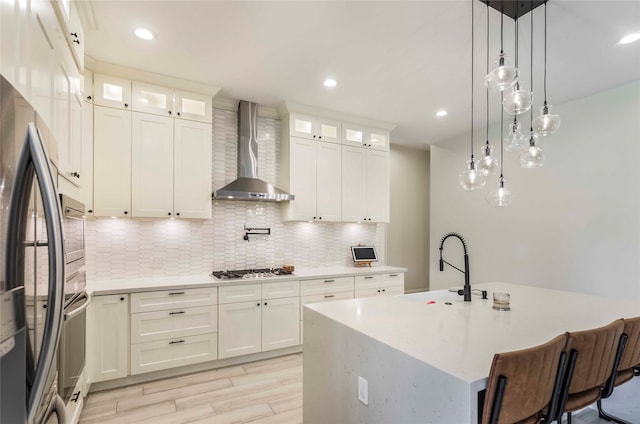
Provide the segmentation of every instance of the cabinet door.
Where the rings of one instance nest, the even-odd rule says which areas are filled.
[[[302,115],[294,114],[290,114],[289,120],[290,124],[290,135],[297,137],[310,139],[314,139],[315,132],[314,123],[314,118]]]
[[[178,118],[203,122],[208,123],[212,123],[212,96],[205,95],[180,91],[175,91],[175,114]]]
[[[131,175],[131,112],[94,105],[94,216],[130,216]]]
[[[296,196],[294,201],[289,202],[287,215],[287,219],[292,220],[302,220],[311,221],[317,218],[316,205],[316,183],[317,163],[316,142],[312,140],[303,139],[291,136],[290,143],[290,192]]]
[[[314,123],[314,134],[318,135],[317,139],[326,142],[340,143],[342,134],[341,133],[341,124],[339,121],[335,121],[322,118],[317,118]]]
[[[131,197],[132,213],[134,217],[173,217],[173,118],[137,112],[133,112],[132,116],[131,187]]]
[[[72,93],[70,100],[70,132],[68,148],[66,153],[68,157],[68,178],[71,182],[80,187],[84,187],[87,176],[83,169],[83,160],[84,156],[83,151],[84,147],[83,138],[83,127],[84,123],[83,114],[84,101],[79,93]]]
[[[362,148],[346,146],[342,145],[342,221],[347,222],[361,222],[367,220],[366,195],[366,150]]]
[[[300,297],[294,297],[292,298],[286,298],[267,300],[263,300],[262,313],[262,351],[267,351],[296,345],[300,344],[300,319],[299,315],[300,305]]]
[[[127,376],[128,371],[129,327],[128,295],[93,296],[89,308],[87,330],[87,358],[92,381],[98,382]]]
[[[343,123],[342,128],[342,144],[349,145],[357,147],[365,147],[365,135],[366,129],[362,126],[357,125],[353,124],[349,124]]]
[[[371,129],[367,131],[365,140],[369,147],[376,150],[387,151],[389,150],[390,139],[389,132],[381,130]]]
[[[138,112],[142,112],[164,116],[173,116],[174,106],[174,96],[173,89],[134,81],[132,83],[132,103],[133,111]]]
[[[341,221],[342,211],[341,203],[342,199],[341,193],[342,189],[341,146],[337,144],[322,142],[317,142],[317,217],[323,221],[332,221],[336,222]]]
[[[94,101],[96,105],[105,106],[121,109],[130,109],[131,103],[131,81],[125,79],[98,74],[94,74]]]
[[[48,127],[53,130],[54,88],[55,58],[54,48],[52,43],[53,35],[47,28],[46,23],[50,20],[55,18],[50,2],[33,2],[31,9],[29,51],[30,49],[29,68],[29,77],[31,89],[31,103]],[[6,39],[2,37],[3,43]]]
[[[83,120],[82,159],[82,201],[85,203],[88,214],[93,214],[93,155],[94,133],[94,108],[93,104],[89,102],[85,102],[82,113],[83,115]]]
[[[54,137],[58,144],[58,160],[57,164],[59,173],[69,180],[71,179],[70,162],[70,142],[69,138],[70,130],[70,110],[71,80],[66,68],[58,60],[55,67],[54,82],[54,117],[52,130]]]
[[[260,301],[244,302],[219,305],[219,343],[218,356],[220,359],[254,353],[261,351],[261,311],[262,305]]]
[[[174,159],[174,211],[176,216],[182,218],[211,218],[212,192],[211,178],[212,158],[212,124],[176,119],[174,123],[175,130],[174,145],[175,154]]]
[[[389,189],[390,182],[389,167],[389,156],[388,152],[384,152],[372,150],[367,150],[366,159],[367,169],[366,173],[367,177],[366,185],[367,213],[368,220],[374,222],[389,222],[389,208],[390,202],[389,198],[390,194]]]
[[[90,70],[85,70],[83,74],[83,85],[82,89],[85,102],[93,104],[93,74]]]

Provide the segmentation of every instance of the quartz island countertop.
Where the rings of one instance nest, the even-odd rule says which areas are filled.
[[[185,275],[114,279],[105,280],[97,279],[87,281],[87,291],[94,295],[102,295],[160,290],[169,290],[183,288],[213,287],[231,285],[251,284],[295,280],[301,281],[324,278],[335,278],[345,276],[370,275],[396,272],[401,273],[407,272],[407,268],[390,266],[355,267],[341,266],[339,267],[306,268],[296,269],[293,275],[249,279],[219,280],[209,274]]]
[[[339,422],[354,422],[354,416],[369,422],[383,422],[393,416],[401,422],[415,422],[454,423],[477,422],[477,393],[486,387],[486,380],[495,353],[517,350],[541,344],[566,331],[578,331],[606,325],[617,318],[640,316],[640,303],[585,294],[496,282],[473,285],[473,289],[489,290],[488,300],[474,295],[471,302],[464,302],[461,296],[444,290],[400,296],[347,300],[322,304],[305,305],[304,314],[305,367],[304,372],[304,421],[309,423],[320,422],[319,418]],[[511,294],[511,311],[493,310],[492,292],[507,292]],[[365,407],[356,397],[358,375],[369,380],[369,405]],[[323,360],[326,350],[338,352],[337,358]],[[333,404],[330,412],[315,406]],[[327,392],[322,386],[332,387]],[[306,385],[318,379],[318,383]]]

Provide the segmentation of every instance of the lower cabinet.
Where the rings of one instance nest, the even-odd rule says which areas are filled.
[[[128,376],[129,322],[129,294],[120,295],[94,296],[88,309],[87,338],[87,365],[90,372],[91,382],[99,382]]]
[[[219,359],[283,348],[300,344],[299,331],[299,310],[300,306],[299,287],[299,281],[291,282],[257,284],[249,285],[220,287],[219,324]],[[222,304],[222,302],[233,302],[233,299],[246,299],[248,296],[253,300]],[[280,295],[293,297],[273,298]]]
[[[404,294],[404,273],[393,273],[391,274],[382,274],[362,276],[355,276],[355,297],[358,298],[370,297],[384,295],[400,295]]]
[[[131,373],[132,375],[203,362],[217,359],[217,333],[209,333],[195,336],[179,337],[157,341],[134,344],[131,345]]]

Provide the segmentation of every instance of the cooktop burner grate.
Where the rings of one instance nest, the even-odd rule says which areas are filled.
[[[229,270],[225,271],[215,271],[211,274],[218,279],[223,280],[246,279],[254,279],[272,277],[292,274],[292,272],[281,268],[261,268],[259,269]]]

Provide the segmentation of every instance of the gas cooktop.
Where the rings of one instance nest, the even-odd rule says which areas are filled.
[[[281,268],[265,268],[261,269],[254,269],[218,271],[215,271],[211,274],[216,278],[220,280],[251,279],[255,279],[279,276],[288,275],[292,275],[292,272]]]

